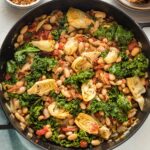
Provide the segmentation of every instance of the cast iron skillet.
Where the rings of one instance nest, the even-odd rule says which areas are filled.
[[[92,9],[99,10],[106,12],[108,15],[113,16],[116,21],[120,24],[129,29],[133,32],[137,40],[141,42],[143,46],[143,51],[146,56],[150,61],[150,44],[147,38],[143,32],[141,28],[146,26],[150,26],[150,23],[146,24],[141,24],[141,26],[133,21],[130,17],[117,8],[105,2],[98,0],[54,0],[56,1],[51,1],[40,6],[34,9],[28,13],[17,22],[9,32],[4,41],[1,48],[0,55],[0,66],[4,66],[0,68],[0,81],[3,81],[3,75],[5,71],[5,67],[6,61],[12,58],[13,57],[14,49],[13,45],[17,35],[22,27],[30,22],[32,22],[34,18],[41,15],[45,13],[49,14],[52,10],[57,9],[63,10],[65,11],[70,7],[75,7],[84,10],[88,10]],[[2,125],[1,124],[0,129],[4,129],[13,128],[18,131],[21,135],[34,144],[42,149],[61,150],[72,150],[76,148],[65,148],[55,145],[54,143],[46,142],[39,141],[39,143],[35,143],[36,137],[31,138],[30,140],[27,136],[27,131],[22,131],[20,130],[18,121],[11,116],[5,105],[6,101],[3,96],[1,91],[0,93],[0,102],[4,111],[10,122],[10,124],[8,125]],[[139,123],[131,129],[129,133],[127,134],[125,138],[117,142],[113,141],[110,143],[105,142],[99,146],[95,148],[92,149],[95,150],[111,150],[124,142],[132,136],[142,125],[148,116],[149,112],[148,110],[150,110],[149,104],[150,100],[150,89],[148,89],[146,95],[145,94],[146,101],[147,111],[145,106],[145,112],[140,112],[138,113]],[[88,148],[91,149],[93,148]]]

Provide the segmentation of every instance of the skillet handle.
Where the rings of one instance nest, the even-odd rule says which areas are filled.
[[[14,129],[12,125],[9,123],[6,125],[0,125],[0,130],[9,129]]]
[[[150,27],[150,22],[146,22],[144,23],[140,22],[138,23],[141,28],[148,27]]]

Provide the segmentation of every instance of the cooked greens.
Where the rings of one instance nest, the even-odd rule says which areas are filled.
[[[126,61],[122,61],[118,63],[113,64],[109,69],[108,71],[113,74],[120,78],[134,76],[142,76],[144,75],[146,70],[147,70],[149,63],[148,59],[141,53],[139,54],[134,58],[131,60]]]
[[[93,77],[95,73],[91,70],[84,70],[86,71],[82,71],[70,77],[65,80],[65,84],[69,84],[74,85],[77,87],[80,87],[82,83],[84,83],[88,80]]]
[[[132,108],[131,104],[119,90],[115,87],[111,89],[109,93],[109,98],[108,102],[100,101],[96,100],[96,99],[92,101],[92,102],[88,108],[88,111],[91,113],[95,113],[99,111],[103,111],[104,112],[106,116],[110,116],[120,121],[121,122],[127,121],[128,117],[127,119],[127,112]]]

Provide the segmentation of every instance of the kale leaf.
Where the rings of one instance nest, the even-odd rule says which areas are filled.
[[[17,50],[14,55],[15,59],[18,63],[22,63],[21,64],[25,62],[26,56],[26,54],[31,53],[39,52],[40,50],[39,49],[35,47],[30,44],[25,44],[25,45]]]
[[[68,111],[74,116],[75,116],[82,111],[80,107],[80,105],[81,101],[77,99],[74,99],[70,101],[67,101],[65,97],[61,94],[57,94],[53,91],[51,91],[50,95],[55,99],[59,107],[63,107],[64,109]]]
[[[133,38],[133,33],[125,29],[120,25],[119,26],[116,22],[114,23],[113,21],[113,23],[106,25],[104,25],[100,26],[100,27],[94,34],[95,37],[101,38],[105,38],[105,37],[109,40],[113,41],[113,40],[117,42],[119,47],[121,47],[121,49],[125,49],[123,48],[126,47]]]
[[[11,60],[7,62],[6,71],[7,73],[11,73],[11,74],[15,72],[17,68],[17,65],[15,61]]]
[[[86,71],[82,71],[76,74],[71,76],[72,77],[67,78],[64,83],[67,84],[71,84],[77,86],[75,87],[80,87],[82,83],[86,83],[85,82],[93,77],[95,73],[91,70],[84,70]]]
[[[106,116],[110,116],[120,121],[121,122],[127,121],[128,117],[127,119],[127,112],[132,108],[131,104],[125,97],[117,88],[118,87],[115,87],[111,89],[109,93],[109,98],[108,102],[100,101],[96,100],[96,99],[92,101],[93,102],[89,105],[88,110],[89,113],[95,113],[99,111],[103,111],[104,112]]]
[[[148,59],[141,53],[139,54],[135,57],[134,58],[134,59],[126,61],[124,61],[117,63],[114,64],[107,70],[111,73],[117,76],[118,77],[122,78],[126,77],[135,76],[142,76],[144,75],[146,70],[147,70],[149,63]]]

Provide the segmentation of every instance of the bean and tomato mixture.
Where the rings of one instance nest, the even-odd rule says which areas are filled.
[[[132,32],[120,25],[111,17],[104,12],[92,10],[85,12],[75,8],[70,8],[66,13],[59,10],[55,10],[49,14],[45,14],[36,18],[33,22],[26,25],[21,29],[14,45],[15,50],[14,57],[7,62],[5,80],[1,83],[4,93],[4,97],[8,100],[7,107],[20,124],[20,129],[28,131],[27,137],[36,136],[38,140],[43,140],[46,142],[53,142],[64,147],[72,147],[85,148],[89,146],[97,146],[106,141],[118,140],[128,131],[130,127],[138,123],[138,119],[136,115],[138,111],[143,110],[144,104],[144,99],[143,95],[146,91],[148,83],[148,77],[147,70],[149,62],[142,52],[142,46],[140,42],[136,40]]]

